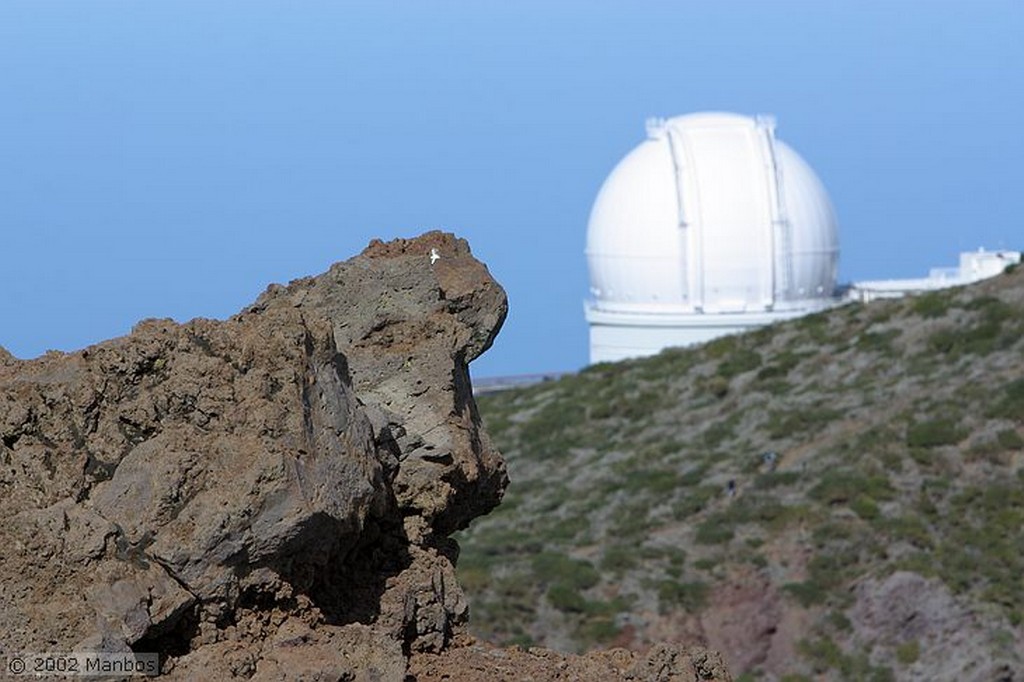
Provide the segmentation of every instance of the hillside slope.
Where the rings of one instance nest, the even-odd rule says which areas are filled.
[[[457,570],[469,595],[476,633],[493,641],[543,645],[573,652],[600,643],[642,648],[656,639],[706,643],[724,652],[733,672],[748,680],[1021,680],[1024,667],[1024,274],[1019,270],[978,285],[902,300],[852,305],[690,350],[670,350],[648,359],[596,366],[560,380],[482,397],[479,402],[487,428],[506,458],[512,483],[501,507],[459,535],[463,550]]]

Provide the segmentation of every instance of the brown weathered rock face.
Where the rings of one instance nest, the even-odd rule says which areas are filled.
[[[464,626],[468,607],[452,571],[458,547],[446,536],[498,505],[507,482],[503,461],[481,429],[466,365],[490,346],[507,313],[506,295],[460,239],[434,231],[416,239],[371,244],[362,254],[317,276],[269,288],[256,303],[227,321],[144,321],[128,335],[70,354],[55,353],[21,362],[0,349],[0,559],[0,655],[21,651],[160,651],[170,677],[196,679],[404,679],[412,656],[431,656],[432,671]]]
[[[561,653],[539,648],[525,650],[518,648],[501,649],[486,645],[470,644],[454,648],[441,655],[416,653],[410,662],[409,675],[418,682],[518,682],[525,679],[534,682],[595,682],[599,681],[682,682],[726,681],[731,679],[720,654],[697,648],[685,650],[679,646],[657,645],[644,654],[620,648],[592,652],[583,656]]]

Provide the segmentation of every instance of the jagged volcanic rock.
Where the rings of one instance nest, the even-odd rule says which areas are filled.
[[[483,432],[472,396],[467,364],[490,346],[507,313],[505,293],[459,238],[433,231],[417,239],[372,243],[362,254],[317,276],[270,288],[253,305],[226,321],[144,320],[129,335],[76,352],[20,361],[0,349],[0,579],[0,655],[46,651],[158,651],[172,679],[404,679],[412,656],[444,652],[463,631],[468,607],[452,571],[458,549],[448,535],[497,505],[508,482],[503,461]]]

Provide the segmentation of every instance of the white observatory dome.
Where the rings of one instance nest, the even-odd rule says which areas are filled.
[[[701,113],[648,122],[648,137],[616,166],[599,192],[589,219],[587,249],[592,300],[587,304],[592,362],[654,353],[667,345],[685,345],[829,306],[834,300],[838,254],[837,224],[828,196],[814,172],[794,151],[774,137],[774,121],[725,113]]]

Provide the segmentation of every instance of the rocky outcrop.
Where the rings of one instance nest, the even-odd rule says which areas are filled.
[[[0,656],[33,651],[160,652],[167,676],[192,679],[405,679],[411,656],[430,656],[421,667],[426,680],[462,633],[469,609],[452,570],[459,550],[448,535],[497,505],[508,482],[503,461],[481,428],[466,366],[490,346],[507,313],[506,295],[461,239],[434,231],[417,239],[372,243],[362,254],[315,277],[269,288],[255,303],[227,321],[143,321],[128,335],[71,354],[54,353],[26,362],[0,351],[0,541]]]
[[[854,589],[855,602],[849,612],[855,630],[871,651],[876,664],[894,664],[884,645],[895,643],[904,652],[913,652],[908,658],[904,679],[918,681],[948,679],[976,682],[995,680],[1012,682],[1020,672],[1008,656],[989,656],[981,663],[972,656],[973,652],[991,649],[993,615],[974,613],[955,597],[941,581],[907,571],[898,571],[882,579],[873,577],[865,580]],[[1021,643],[1012,641],[1012,624],[1003,622],[1000,629],[1007,640],[1004,644],[1008,654],[1015,648],[1019,653]]]

